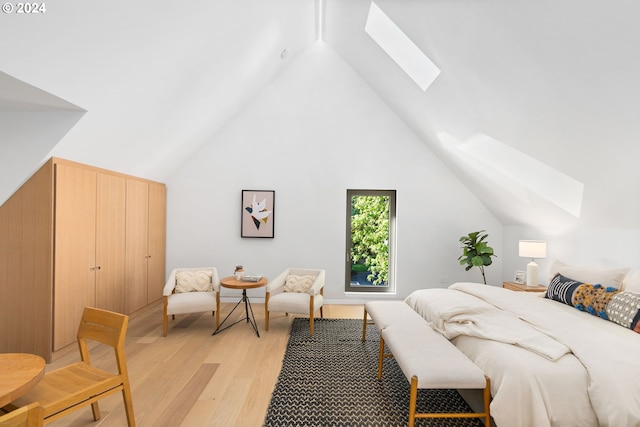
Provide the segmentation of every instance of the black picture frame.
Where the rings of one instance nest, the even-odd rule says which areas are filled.
[[[241,238],[274,238],[275,212],[275,190],[242,190],[241,197]]]

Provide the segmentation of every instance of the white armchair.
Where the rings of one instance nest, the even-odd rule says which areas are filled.
[[[325,283],[325,270],[289,268],[267,284],[266,288],[265,309],[265,328],[268,332],[269,324],[269,315],[270,311],[279,311],[288,313],[303,314],[309,315],[310,335],[313,336],[314,332],[314,314],[318,309],[322,318],[323,316],[322,308],[323,302],[323,290]]]
[[[174,320],[176,314],[180,314],[195,313],[209,311],[216,315],[216,328],[218,327],[220,318],[220,281],[216,267],[204,267],[202,268],[184,268],[174,269],[171,273],[165,285],[163,292],[164,303],[163,318],[163,336],[167,337],[168,317],[170,314]]]

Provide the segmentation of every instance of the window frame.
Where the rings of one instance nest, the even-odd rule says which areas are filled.
[[[364,293],[396,293],[396,255],[397,197],[397,190],[369,189],[347,189],[346,194],[346,213],[345,268],[345,292]],[[361,285],[351,286],[351,249],[352,245],[351,232],[351,205],[353,196],[384,196],[389,197],[389,226],[388,263],[389,267],[387,285],[385,286],[377,285]]]

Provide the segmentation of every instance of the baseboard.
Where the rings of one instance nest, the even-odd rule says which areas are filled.
[[[357,299],[324,299],[324,305],[362,305],[367,302],[375,298],[361,298]],[[235,296],[221,296],[220,301],[224,303],[237,303],[241,297],[241,295],[237,295]],[[249,299],[251,303],[260,304],[264,304],[265,298],[263,297],[258,297],[249,295]]]

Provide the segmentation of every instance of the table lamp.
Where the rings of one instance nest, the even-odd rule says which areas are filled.
[[[531,258],[531,262],[527,264],[526,285],[532,287],[538,286],[538,266],[535,262],[535,259],[542,259],[546,257],[546,241],[530,240],[519,240],[519,256],[522,257]]]

